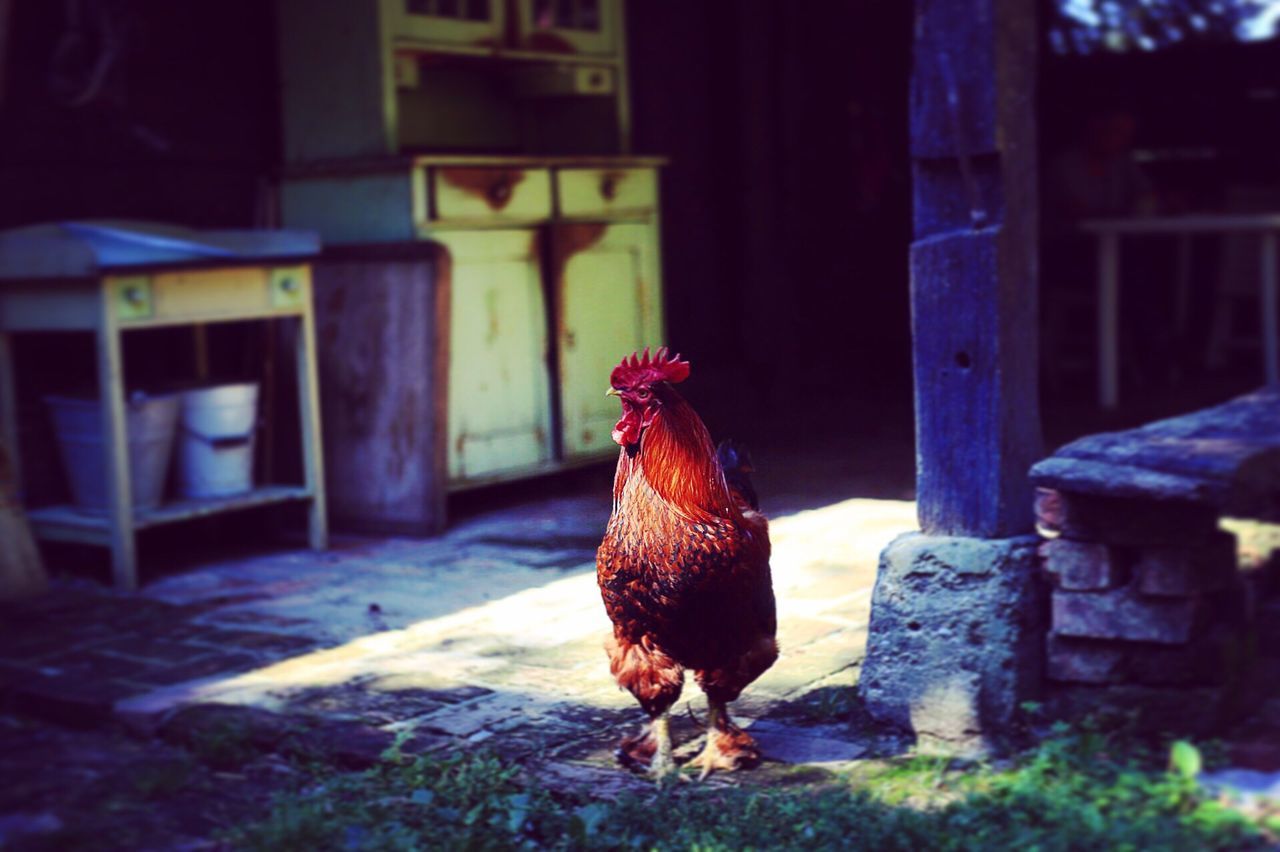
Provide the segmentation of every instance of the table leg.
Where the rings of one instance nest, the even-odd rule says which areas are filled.
[[[1113,232],[1099,233],[1099,246],[1097,278],[1098,294],[1098,357],[1099,405],[1105,409],[1114,409],[1118,403],[1118,379],[1119,369],[1118,346],[1119,300],[1118,296],[1119,276],[1119,235]]]
[[[311,494],[309,517],[309,543],[313,550],[324,550],[328,545],[326,495],[323,466],[317,370],[316,365],[314,320],[309,308],[300,317],[296,354],[300,411],[304,448],[304,465],[306,485]]]
[[[21,502],[24,492],[21,465],[21,455],[18,440],[18,422],[17,399],[15,374],[12,357],[12,344],[11,335],[6,332],[0,332],[0,444],[4,445],[8,452],[10,469],[18,498]]]
[[[122,357],[119,332],[108,320],[97,332],[98,387],[102,415],[108,509],[111,534],[111,551],[113,578],[117,589],[135,590],[138,586],[136,544],[133,523],[132,500]]]
[[[1261,325],[1263,337],[1266,381],[1273,384],[1280,383],[1280,342],[1278,342],[1278,314],[1280,299],[1278,295],[1277,256],[1277,231],[1264,232],[1261,241],[1261,260],[1262,282],[1261,304],[1262,316]]]

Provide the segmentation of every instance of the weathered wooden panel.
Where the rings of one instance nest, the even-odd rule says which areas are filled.
[[[330,512],[336,524],[351,529],[431,534],[443,527],[445,483],[441,416],[443,372],[440,355],[445,331],[440,323],[446,295],[438,248],[426,243],[403,245],[395,256],[329,256],[313,268],[326,474]]]
[[[558,291],[558,344],[563,448],[566,459],[612,454],[617,450],[610,433],[618,415],[617,401],[606,396],[611,368],[623,357],[646,346],[664,345],[652,229],[646,225],[617,225],[591,224],[557,226],[553,238],[555,280]]]
[[[1008,271],[1000,271],[1003,236],[998,228],[937,237],[914,244],[911,253],[913,324],[916,381],[918,506],[922,529],[931,534],[1008,537],[1031,527],[1031,489],[1025,473],[1040,454],[1038,403],[1035,393],[1034,301],[1010,282]]]
[[[1036,169],[1033,88],[1035,69],[1034,4],[1023,0],[923,0],[917,9],[912,84],[911,130],[913,159],[915,240],[910,256],[916,394],[919,516],[924,531],[934,534],[1006,538],[1032,530],[1031,489],[1025,472],[1041,453],[1037,381]]]
[[[448,377],[448,469],[450,482],[456,484],[542,466],[552,459],[551,398],[548,359],[549,340],[546,303],[541,277],[539,231],[527,230],[438,233],[435,238],[450,252],[451,264]]]

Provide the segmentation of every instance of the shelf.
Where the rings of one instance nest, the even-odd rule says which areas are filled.
[[[311,500],[312,493],[307,487],[273,485],[258,488],[246,493],[229,497],[194,500],[175,500],[135,515],[133,527],[135,531],[227,512],[287,502]],[[70,505],[59,505],[29,510],[27,515],[34,533],[39,539],[104,544],[110,543],[110,523],[106,514],[89,514]]]

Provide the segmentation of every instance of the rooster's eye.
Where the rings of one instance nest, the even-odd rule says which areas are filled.
[[[647,388],[640,388],[637,392],[637,399],[644,400],[649,398],[651,394],[650,390]]]

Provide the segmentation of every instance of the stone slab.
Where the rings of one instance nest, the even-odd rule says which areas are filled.
[[[868,711],[874,718],[913,730],[919,738],[940,744],[939,750],[984,748],[1013,718],[1020,703],[1036,696],[1041,676],[1044,628],[1044,587],[1039,578],[1038,539],[1031,537],[998,540],[929,536],[913,533],[898,537],[883,553],[873,597],[872,616],[859,688]]]

